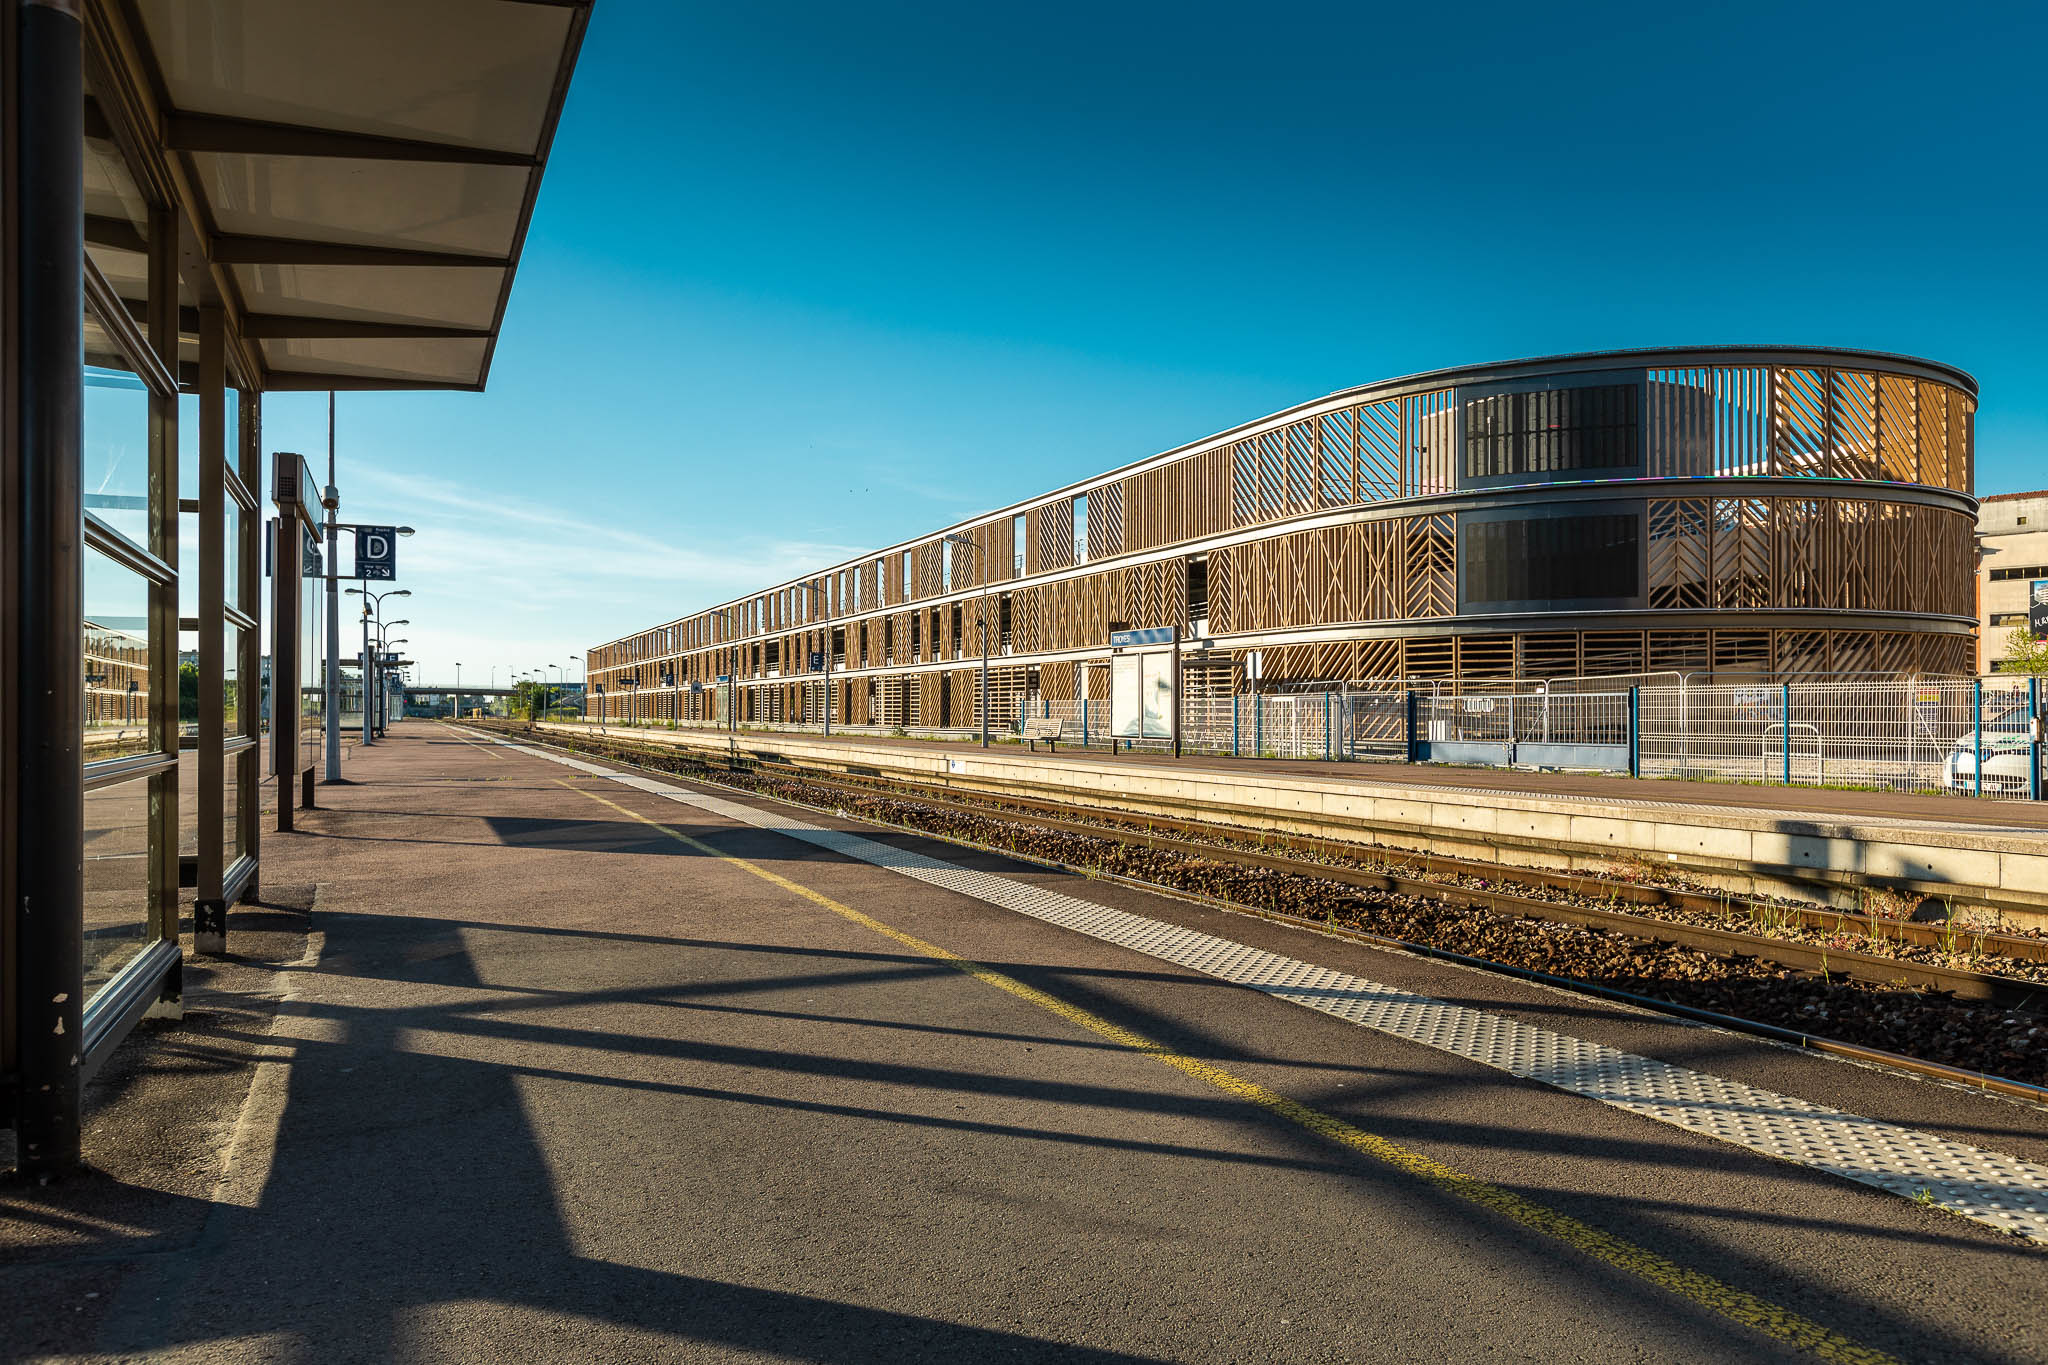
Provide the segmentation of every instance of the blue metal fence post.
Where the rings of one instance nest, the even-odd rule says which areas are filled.
[[[1404,761],[1412,764],[1418,760],[1417,737],[1417,695],[1414,689],[1409,689],[1406,694],[1405,714],[1406,748]]]
[[[1988,748],[1983,728],[1982,702],[1983,698],[1983,685],[1981,679],[1973,682],[1973,741],[1975,748],[1973,795],[1981,797],[1983,789],[1983,774]]]
[[[1640,686],[1630,686],[1628,694],[1628,752],[1629,776],[1641,777],[1640,732]]]
[[[1239,756],[1240,748],[1239,715],[1240,697],[1238,693],[1233,692],[1231,700],[1232,709],[1231,724],[1231,755],[1234,759]]]
[[[1325,761],[1331,760],[1333,756],[1333,749],[1331,731],[1331,696],[1330,692],[1325,692],[1324,716],[1325,732]]]
[[[2026,751],[2028,759],[2028,767],[2025,791],[2027,799],[2039,799],[2040,745],[2040,725],[2038,705],[2038,679],[2029,677],[2023,714],[2026,725]]]
[[[1782,779],[1784,785],[1791,786],[1791,695],[1789,683],[1781,685]]]
[[[1089,747],[1089,736],[1088,725],[1089,715],[1088,700],[1085,695],[1085,680],[1084,678],[1083,689],[1084,694],[1081,698],[1081,712],[1082,748]]]
[[[1254,757],[1263,757],[1263,707],[1261,695],[1255,692],[1252,696],[1254,741]]]

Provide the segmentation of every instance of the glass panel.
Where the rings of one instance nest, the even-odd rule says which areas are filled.
[[[180,739],[188,743],[196,739],[200,708],[200,671],[197,633],[192,631],[180,631],[179,636],[178,665],[178,720]]]
[[[299,754],[294,773],[320,765],[324,741],[325,693],[325,664],[324,581],[320,576],[301,577],[300,639],[301,676]],[[303,535],[303,528],[293,528]]]
[[[84,798],[84,982],[87,999],[148,943],[150,806],[148,777],[88,791]]]
[[[83,758],[87,763],[151,751],[148,736],[149,664],[148,581],[89,547],[84,563],[83,662],[84,703]]]
[[[83,373],[83,406],[82,501],[85,508],[139,546],[148,546],[149,392],[142,380],[133,373],[89,313],[86,317],[86,363]]]
[[[223,867],[229,867],[244,852],[240,816],[240,777],[244,764],[251,756],[251,750],[226,755],[223,766]]]
[[[226,499],[223,517],[223,594],[226,605],[243,607],[241,589],[241,536],[244,512],[230,494]]]
[[[181,858],[196,858],[198,853],[197,819],[198,811],[198,756],[195,750],[185,749],[181,753],[175,775],[177,780],[177,807],[178,845]]]
[[[199,614],[199,567],[201,562],[199,517],[196,512],[180,512],[178,519],[179,548],[176,567],[178,572],[178,609],[181,619],[196,619]]]
[[[223,734],[230,737],[239,733],[238,697],[239,689],[239,660],[243,631],[238,627],[228,624],[223,631]]]
[[[181,500],[196,501],[200,494],[200,403],[197,393],[180,393],[178,400],[178,494]],[[196,565],[196,539],[182,552],[191,556],[180,563]]]
[[[86,253],[123,299],[142,303],[147,298],[149,206],[111,133],[109,121],[99,106],[88,76],[85,86],[83,164],[84,241]]]
[[[179,395],[179,458],[178,485],[180,499],[195,500],[200,497],[200,399],[197,393],[186,392]],[[226,468],[237,468],[239,459],[240,393],[231,386],[224,389],[224,432],[221,455]],[[197,354],[195,339],[190,358],[196,364]]]

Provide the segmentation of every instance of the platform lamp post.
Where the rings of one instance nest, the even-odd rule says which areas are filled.
[[[593,689],[598,701],[597,709],[601,734],[605,731],[606,726],[605,701],[606,691],[605,684],[599,682]]]
[[[570,661],[579,663],[579,672],[583,672],[584,676],[581,680],[583,684],[583,692],[587,694],[587,673],[579,656],[573,654],[568,657]],[[587,696],[579,698],[580,709],[587,710]],[[566,679],[564,684],[566,690]]]
[[[327,625],[327,670],[324,687],[325,782],[340,782],[340,675],[338,601],[334,591],[338,581],[338,535],[341,530],[361,530],[361,525],[337,522],[339,496],[334,484],[334,455],[332,397],[330,392],[329,437],[329,481],[322,494],[322,505],[327,511],[327,560],[324,567],[328,598]],[[372,670],[366,667],[362,681],[366,710],[370,693]],[[416,534],[412,526],[397,526],[394,531],[402,538]],[[392,590],[383,595],[411,596],[410,590]],[[360,589],[348,589],[348,595],[371,596]]]
[[[380,684],[377,694],[377,704],[378,714],[377,731],[380,736],[388,734],[388,696],[390,689],[390,680],[380,664],[379,677]],[[379,657],[392,652],[396,646],[410,642],[405,636],[390,640],[380,632],[378,644]],[[386,630],[402,624],[409,624],[409,619],[391,622]]]
[[[390,649],[384,638],[389,629],[410,623],[409,618],[402,618],[389,623],[382,622],[380,611],[376,627],[378,638],[378,686],[376,690],[376,733],[381,738],[388,729],[388,717],[382,702],[389,681],[384,675],[381,659]],[[370,696],[366,681],[366,699]]]
[[[989,649],[987,611],[988,578],[980,545],[965,533],[955,532],[942,538],[952,544],[965,547],[974,553],[977,575],[981,580],[981,589],[977,602],[977,621],[981,650],[979,698],[978,705],[981,748],[990,747],[989,712]]]
[[[544,667],[565,674],[560,683],[566,692],[566,665],[550,663]],[[552,701],[552,695],[550,692],[544,699],[543,711],[544,715],[551,711]]]
[[[410,597],[411,590],[388,590],[382,593],[373,593],[363,589],[351,588],[345,593],[364,598],[363,625],[363,741],[365,745],[373,744],[371,703],[375,671],[375,663],[370,651],[370,624],[374,615],[381,616],[381,600],[388,596]]]

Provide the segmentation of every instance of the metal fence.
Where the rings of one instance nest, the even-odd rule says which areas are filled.
[[[2027,800],[2037,791],[2041,748],[2038,737],[2039,685],[2023,680],[1983,682],[1952,680],[1645,689],[1641,694],[1640,765],[1644,775],[1947,793]]]
[[[1956,794],[2001,799],[2036,799],[2042,791],[2044,690],[2038,679],[1845,680],[1795,683],[1693,684],[1665,673],[1649,684],[1572,678],[1556,691],[1540,684],[1470,687],[1333,684],[1281,692],[1195,693],[1182,698],[1179,722],[1181,752],[1224,756],[1345,761],[1428,762],[1625,773],[1637,776]],[[1116,737],[1107,699],[1063,700],[1028,697],[1022,715],[1063,721],[1061,745],[1102,750],[1171,751],[1172,740]],[[816,730],[816,724],[742,727]],[[882,733],[876,728],[848,727],[848,733]]]
[[[1182,701],[1181,742],[1183,752],[1267,758],[1434,762],[1626,773],[1640,776],[1842,787],[2027,799],[2041,790],[2043,689],[2033,680],[1879,680],[1697,685],[1669,673],[1606,680],[1569,678],[1554,688],[1543,683],[1485,684],[1471,688],[1327,685],[1281,692],[1192,695]],[[1112,740],[1107,702],[1030,700],[1027,713],[1064,718],[1067,742],[1094,747],[1164,749],[1168,741]]]

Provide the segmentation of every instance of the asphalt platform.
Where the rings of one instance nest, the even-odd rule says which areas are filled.
[[[0,1357],[195,1361],[660,1360],[694,1361],[2041,1360],[2048,1353],[2048,1250],[1907,1199],[1712,1140],[1307,1009],[717,814],[422,721],[363,751],[291,835],[264,833],[261,903],[235,911],[227,960],[194,964],[188,1018],[133,1037],[90,1092],[89,1172],[55,1186],[0,1188]],[[2038,1110],[1138,891],[807,813],[813,823],[1726,1077],[2036,1161],[2048,1161],[2048,1116]]]

